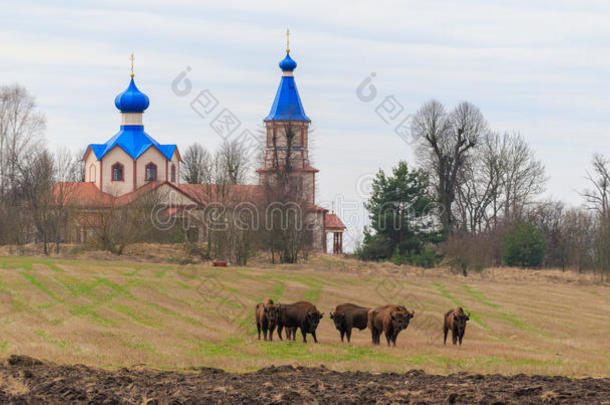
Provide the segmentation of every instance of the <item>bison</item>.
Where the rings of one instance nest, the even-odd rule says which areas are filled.
[[[296,338],[296,329],[300,328],[303,338],[303,342],[307,344],[306,335],[309,332],[313,337],[315,343],[318,343],[316,334],[316,330],[320,320],[324,315],[312,304],[306,301],[302,301],[291,304],[281,304],[278,321],[278,336],[282,339],[281,333],[283,328],[286,328],[287,334],[287,338],[290,339],[291,334],[294,341]]]
[[[279,315],[280,306],[275,304],[272,299],[267,299],[263,303],[256,304],[255,316],[258,333],[258,340],[260,340],[261,334],[261,329],[263,332],[264,340],[267,341],[267,332],[269,335],[269,340],[272,340],[273,333],[276,327]]]
[[[366,328],[368,323],[367,315],[370,308],[363,307],[350,303],[346,303],[337,306],[334,312],[330,312],[330,317],[334,322],[336,328],[340,333],[342,343],[344,340],[344,336],[347,336],[347,342],[350,343],[352,328],[355,328],[362,330]]]
[[[461,307],[457,307],[459,308],[449,310],[444,317],[444,345],[446,342],[449,329],[452,331],[452,339],[454,346],[458,340],[460,345],[462,344],[462,340],[464,335],[466,326],[466,322],[470,319],[469,314],[465,313]]]
[[[382,307],[369,310],[367,314],[367,322],[372,335],[372,343],[378,345],[380,342],[380,336],[382,332],[385,334],[388,346],[392,343],[396,347],[396,339],[400,331],[407,328],[411,319],[414,315],[414,311],[409,311],[403,306],[389,304]]]

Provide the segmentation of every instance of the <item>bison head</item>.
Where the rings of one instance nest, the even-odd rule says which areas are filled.
[[[465,330],[466,324],[466,323],[470,318],[469,319],[469,314],[465,313],[462,311],[455,311],[453,314],[453,322],[459,333],[461,337],[461,334],[462,336]]]
[[[414,315],[414,311],[409,312],[406,307],[404,311],[400,310],[405,307],[403,307],[396,311],[392,311],[390,314],[394,328],[399,331],[407,328],[409,324],[411,319]]]
[[[322,313],[317,310],[313,310],[315,311],[308,311],[306,315],[306,321],[308,332],[314,332],[319,324],[320,319],[323,317],[323,313]]]
[[[268,320],[271,325],[275,325],[278,321],[280,308],[279,305],[275,305],[272,304],[268,305],[264,305],[264,312]]]
[[[340,330],[342,329],[345,321],[345,314],[343,313],[336,313],[330,312],[330,317],[333,321],[337,329]]]

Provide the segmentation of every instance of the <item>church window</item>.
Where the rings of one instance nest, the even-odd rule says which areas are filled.
[[[115,163],[112,167],[112,181],[124,181],[124,166],[120,163]]]
[[[145,176],[146,174],[145,180],[148,181],[156,181],[157,177],[157,167],[154,163],[150,163],[146,165]]]
[[[172,163],[171,170],[171,182],[176,182],[176,166],[173,164]]]

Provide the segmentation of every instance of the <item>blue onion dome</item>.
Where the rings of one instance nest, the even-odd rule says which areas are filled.
[[[134,82],[133,75],[132,77],[129,86],[126,90],[116,96],[115,101],[115,105],[122,113],[142,112],[148,108],[149,104],[149,98],[137,88]]]
[[[280,62],[279,61],[279,66],[282,70],[283,71],[287,72],[291,72],[297,67],[297,63],[290,57],[289,53],[287,53],[285,58]]]

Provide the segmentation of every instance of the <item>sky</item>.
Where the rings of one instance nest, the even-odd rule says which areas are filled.
[[[549,179],[544,198],[560,199],[574,206],[583,203],[579,194],[587,185],[584,178],[594,152],[610,155],[607,139],[610,126],[610,4],[606,1],[433,1],[230,1],[39,1],[5,1],[0,2],[0,84],[22,83],[33,95],[48,121],[45,136],[49,146],[81,149],[90,143],[103,143],[119,130],[120,114],[114,105],[114,97],[129,85],[130,53],[135,52],[136,84],[152,100],[144,118],[145,130],[160,143],[176,143],[182,151],[195,141],[214,151],[223,139],[209,126],[214,117],[198,115],[190,104],[205,89],[241,122],[234,135],[246,129],[256,134],[270,109],[282,73],[276,64],[285,56],[285,28],[290,28],[291,57],[298,63],[295,78],[306,113],[312,119],[312,164],[319,169],[316,197],[320,205],[330,207],[332,200],[349,230],[345,239],[348,249],[359,239],[366,216],[363,206],[373,177],[379,169],[390,170],[401,159],[414,166],[418,160],[412,143],[397,134],[394,128],[427,101],[434,98],[450,109],[464,99],[478,106],[493,130],[520,132],[544,164]]]

